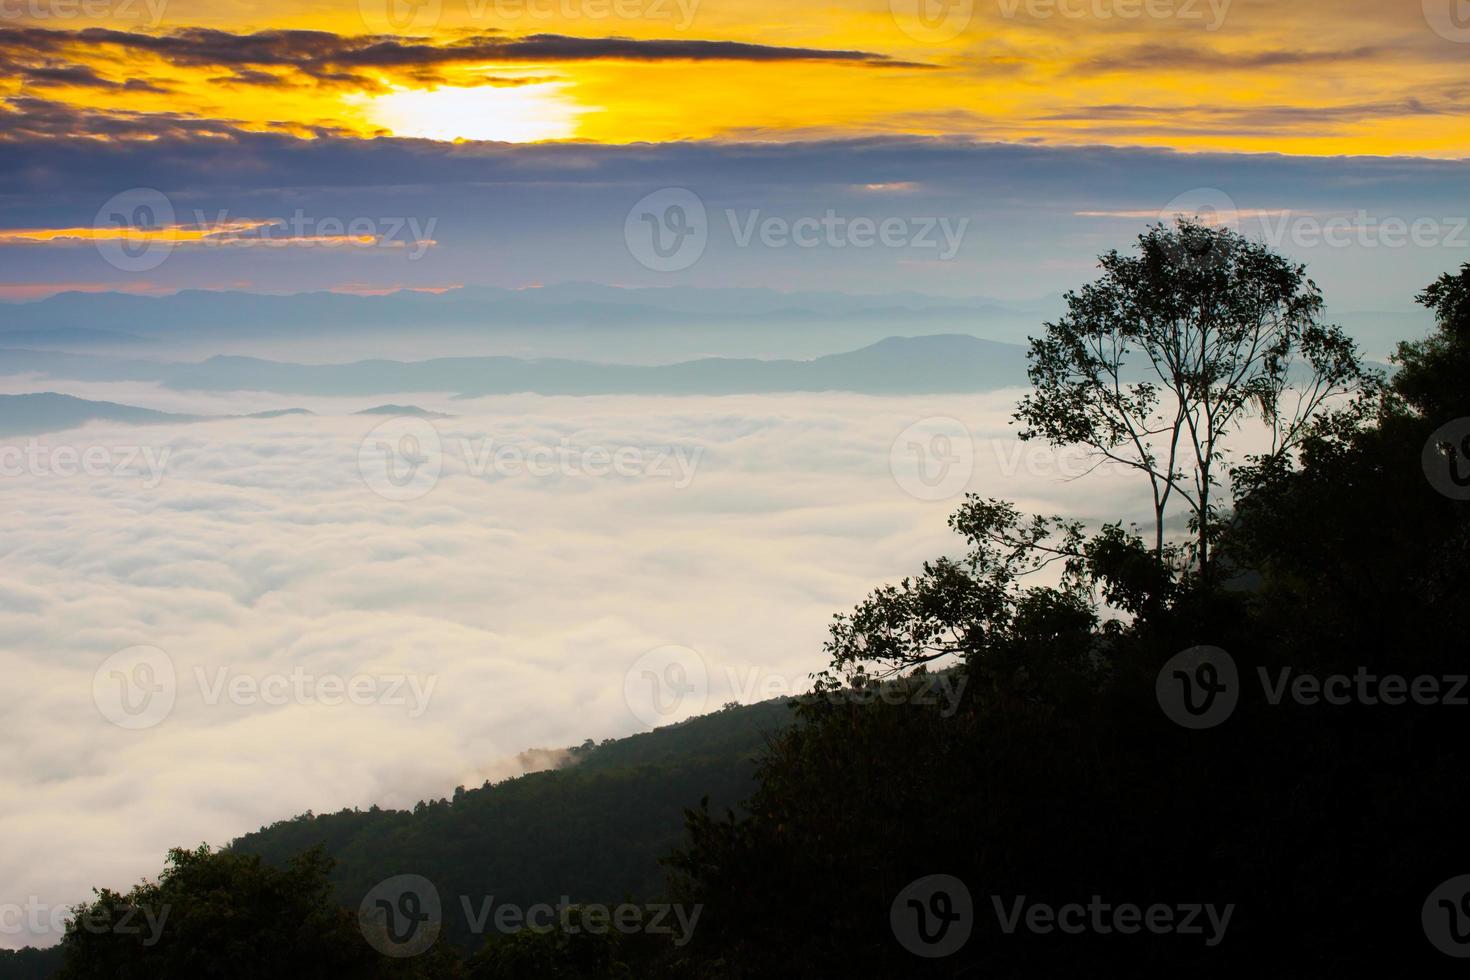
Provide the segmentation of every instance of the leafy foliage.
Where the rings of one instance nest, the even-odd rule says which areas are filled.
[[[1293,451],[1335,399],[1371,391],[1376,383],[1364,370],[1352,342],[1339,328],[1322,323],[1322,294],[1301,267],[1233,231],[1180,218],[1174,228],[1159,224],[1139,237],[1136,256],[1111,251],[1100,257],[1101,278],[1066,296],[1069,312],[1031,341],[1029,377],[1035,387],[1021,402],[1015,417],[1026,425],[1021,438],[1041,438],[1055,445],[1085,444],[1103,461],[1137,470],[1150,486],[1155,515],[1155,552],[1163,557],[1165,513],[1175,497],[1187,505],[1196,534],[1192,557],[1205,575],[1220,513],[1214,495],[1231,434],[1254,416],[1269,432],[1269,447],[1253,461],[1257,467],[1281,460]]]
[[[201,847],[195,850],[174,849],[158,882],[142,882],[126,894],[102,889],[90,905],[78,909],[65,934],[63,980],[90,978],[128,980],[211,977],[242,978],[285,976],[328,979],[346,976],[367,978],[420,977],[428,962],[414,964],[382,957],[365,942],[353,914],[332,901],[327,875],[331,863],[319,849],[297,856],[285,869],[274,869],[255,858]]]

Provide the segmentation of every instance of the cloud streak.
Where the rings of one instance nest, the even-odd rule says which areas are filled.
[[[447,79],[435,70],[446,66],[604,61],[769,62],[812,62],[843,63],[875,68],[923,66],[867,51],[781,46],[717,40],[577,37],[557,34],[505,35],[500,32],[483,33],[449,41],[376,35],[346,35],[323,31],[269,30],[246,34],[192,27],[161,35],[96,28],[68,31],[28,28],[0,29],[0,66],[35,82],[123,88],[129,84],[104,79],[82,62],[103,53],[115,57],[148,55],[176,68],[230,69],[232,73],[221,78],[231,84],[273,87],[296,83],[351,87],[366,91],[382,91],[386,85],[369,72],[405,74],[421,84],[443,84]]]
[[[1347,50],[1333,49],[1316,51],[1297,49],[1277,49],[1250,51],[1225,51],[1218,48],[1150,43],[1138,45],[1116,53],[1091,58],[1078,64],[1072,71],[1076,74],[1167,70],[1196,72],[1202,69],[1230,71],[1256,71],[1275,68],[1314,65],[1348,64],[1374,60],[1383,54],[1383,49],[1372,46],[1362,46]]]

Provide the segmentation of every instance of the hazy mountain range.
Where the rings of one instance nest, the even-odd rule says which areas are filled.
[[[277,295],[228,291],[190,290],[160,297],[119,293],[63,293],[38,302],[0,305],[0,347],[143,355],[155,350],[195,357],[220,353],[330,360],[345,339],[363,354],[409,359],[426,354],[513,354],[519,356],[569,356],[627,363],[665,363],[700,356],[806,357],[853,348],[896,334],[969,333],[1016,341],[1058,303],[1010,305],[979,297],[951,298],[909,293],[863,296],[818,292],[784,293],[766,289],[624,288],[578,283],[515,290],[471,286],[440,293],[405,291],[373,296],[323,292]]]
[[[148,424],[196,421],[198,417],[161,412],[114,403],[85,400],[51,392],[17,395],[0,395],[0,437],[39,434],[73,428],[92,421],[106,420],[131,424]]]
[[[705,356],[809,358],[835,350],[850,350],[893,335],[965,334],[1020,344],[1065,308],[1060,294],[1017,303],[979,296],[951,297],[908,292],[861,296],[835,292],[782,292],[764,288],[620,287],[575,282],[521,289],[474,286],[439,292],[400,291],[378,296],[323,292],[274,295],[236,291],[188,290],[161,296],[114,293],[64,293],[36,302],[0,304],[0,347],[145,356],[159,352],[193,358],[222,353],[333,361],[345,340],[362,355],[417,360],[427,352],[581,358],[633,364],[663,364]],[[1388,351],[1391,338],[1418,336],[1430,327],[1426,316],[1415,312],[1334,311],[1333,316],[1376,357]]]
[[[557,395],[628,394],[715,394],[836,390],[876,394],[913,394],[984,391],[1025,382],[1025,349],[960,334],[909,338],[892,337],[859,350],[807,360],[706,358],[666,365],[627,365],[549,358],[455,357],[418,361],[369,360],[340,364],[301,364],[235,356],[215,356],[196,364],[49,351],[0,350],[0,374],[94,382],[148,382],[180,391],[253,391],[316,396],[359,396],[403,392],[446,392],[464,396],[518,393]]]

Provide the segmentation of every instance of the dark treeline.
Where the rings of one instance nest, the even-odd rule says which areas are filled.
[[[1470,265],[1431,284],[1419,298],[1438,319],[1431,337],[1399,345],[1391,379],[1364,371],[1350,343],[1320,322],[1321,298],[1302,270],[1228,232],[1186,223],[1145,234],[1135,254],[1103,256],[1103,277],[1068,299],[1069,313],[1032,342],[1032,394],[1017,410],[1027,438],[1089,445],[1132,466],[1155,494],[1157,525],[1091,527],[968,496],[950,520],[969,548],[881,590],[832,625],[829,668],[762,752],[746,806],[691,805],[661,893],[632,896],[700,910],[688,935],[588,930],[582,908],[554,928],[493,934],[476,948],[453,934],[414,956],[387,955],[356,909],[365,880],[415,872],[424,836],[452,825],[405,817],[365,849],[358,838],[326,839],[314,822],[296,827],[269,862],[242,851],[175,851],[161,879],[123,895],[105,891],[66,933],[63,977],[651,977],[1044,976],[1321,977],[1351,970],[1446,976],[1470,950],[1470,899],[1441,885],[1470,872],[1466,736],[1464,611],[1470,607],[1470,430],[1453,424],[1470,416]],[[154,944],[111,927],[130,908],[172,908]],[[1159,369],[1150,393],[1116,387],[1120,350]],[[352,889],[338,892],[324,851],[284,856],[319,842],[351,866]],[[1245,416],[1267,421],[1276,438],[1234,452]],[[1163,417],[1150,445],[1130,440],[1130,420]],[[941,667],[959,701],[920,697]],[[406,952],[391,912],[419,907],[388,902],[389,953]],[[1189,518],[1185,541],[1162,533],[1169,508]],[[588,845],[616,855],[623,842],[613,830]],[[484,850],[473,840],[450,841],[467,862]]]

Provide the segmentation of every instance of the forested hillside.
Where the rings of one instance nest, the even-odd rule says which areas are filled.
[[[276,866],[319,844],[336,863],[331,877],[341,904],[354,909],[373,885],[389,875],[410,871],[432,879],[444,895],[487,896],[522,905],[558,900],[616,902],[628,898],[645,902],[665,895],[667,887],[661,861],[681,837],[683,808],[697,806],[706,795],[717,808],[737,807],[754,788],[754,763],[770,735],[792,723],[791,710],[781,701],[731,708],[643,734],[577,747],[564,767],[470,789],[460,788],[449,798],[423,802],[411,812],[379,809],[299,816],[238,839],[229,846],[235,853],[259,855]],[[462,915],[447,915],[446,936],[454,942],[471,943]]]

